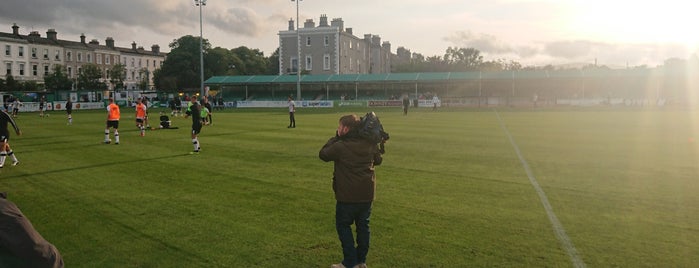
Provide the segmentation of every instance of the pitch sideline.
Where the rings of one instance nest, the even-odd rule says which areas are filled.
[[[534,176],[530,167],[522,155],[521,152],[501,118],[497,109],[494,109],[499,123],[501,127],[507,136],[526,172],[530,182],[536,191],[551,223],[557,238],[564,248],[569,256],[574,267],[582,268],[587,267],[579,255],[575,247],[566,233],[564,228],[553,211],[552,207],[545,193]]]

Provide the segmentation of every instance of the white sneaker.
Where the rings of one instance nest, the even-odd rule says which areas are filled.
[[[333,264],[332,263],[331,268],[347,268],[341,263],[337,263],[339,264]]]
[[[13,161],[12,166],[16,166],[21,162],[18,161]]]

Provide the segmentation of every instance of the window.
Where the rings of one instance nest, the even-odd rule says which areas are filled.
[[[309,70],[308,71],[312,70],[312,56],[306,56],[305,66],[305,70]]]
[[[18,55],[20,57],[24,57],[24,48],[23,46],[19,46]]]
[[[323,69],[326,70],[330,70],[330,56],[329,54],[325,54],[323,60]]]
[[[12,64],[11,62],[7,62],[6,65],[6,75],[12,75]]]
[[[353,42],[351,41],[349,41],[349,49],[352,49],[353,47]]]
[[[34,64],[33,66],[32,64],[32,74],[33,76],[37,76],[38,74],[38,65]]]
[[[11,56],[11,47],[10,45],[6,45],[5,48],[5,55],[7,56]]]
[[[49,74],[49,65],[44,65],[44,76],[48,76]]]
[[[139,58],[138,65],[139,68],[142,67],[142,59]]]
[[[25,74],[25,65],[24,63],[20,63],[19,66],[19,74],[20,76],[24,76]]]
[[[90,63],[92,62],[92,58],[91,55],[92,55],[91,53],[87,53],[86,56],[87,62]]]
[[[47,60],[49,59],[49,51],[48,49],[44,49],[44,51],[43,58]]]
[[[296,73],[298,69],[298,59],[294,57],[292,57],[290,61],[290,69],[289,73]]]
[[[78,67],[78,73],[77,71],[76,75],[80,75],[82,72],[82,68],[80,67]]]
[[[68,75],[66,75],[70,78],[74,77],[73,76],[73,72],[71,71],[73,71],[72,67],[68,66],[70,67],[67,67],[67,71]]]
[[[353,70],[353,64],[352,59],[350,56],[349,63],[349,69],[350,71]]]
[[[77,55],[77,60],[78,62],[82,62],[82,53],[79,52]]]
[[[131,58],[131,67],[135,67],[135,59],[133,58]]]
[[[66,60],[68,61],[72,61],[72,54],[70,51],[66,53]]]
[[[37,58],[37,48],[32,48],[31,51],[31,57],[35,59]]]
[[[306,37],[306,46],[311,46],[311,37]]]
[[[102,62],[102,56],[103,55],[100,54],[96,55],[96,62],[97,64],[101,64]]]
[[[105,55],[105,64],[109,65],[111,64],[110,61],[111,56],[109,55]]]
[[[324,36],[324,46],[329,46],[329,36]]]
[[[60,50],[56,50],[55,53],[55,60],[58,61],[60,60],[60,54],[61,54]]]

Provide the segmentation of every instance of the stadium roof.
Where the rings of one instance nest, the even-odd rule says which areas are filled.
[[[305,84],[312,83],[420,83],[459,82],[480,80],[531,79],[564,78],[562,79],[581,78],[627,77],[646,77],[653,74],[655,70],[643,69],[624,69],[622,70],[571,70],[549,71],[540,70],[534,71],[511,71],[489,72],[443,72],[421,73],[399,73],[377,74],[347,74],[315,75],[302,75],[300,82]],[[208,85],[243,85],[297,83],[297,75],[253,75],[251,76],[214,76],[204,82]]]

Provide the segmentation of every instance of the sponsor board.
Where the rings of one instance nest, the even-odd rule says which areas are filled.
[[[336,101],[336,106],[341,107],[366,107],[367,105],[367,101],[346,101],[342,100],[344,101]]]
[[[325,108],[329,108],[333,107],[333,102],[331,101],[301,101],[301,106],[304,107],[310,107]]]
[[[400,100],[371,100],[369,101],[368,102],[368,106],[371,107],[402,107],[402,101]]]
[[[237,101],[234,107],[241,108],[277,108],[288,107],[288,101]],[[313,108],[313,107],[322,108],[329,108],[333,107],[333,101],[295,101],[296,107]]]
[[[74,102],[73,105],[73,110],[81,110],[98,109],[102,109],[106,107],[103,102]],[[57,101],[53,102],[53,110],[65,110],[66,102],[67,101]]]

